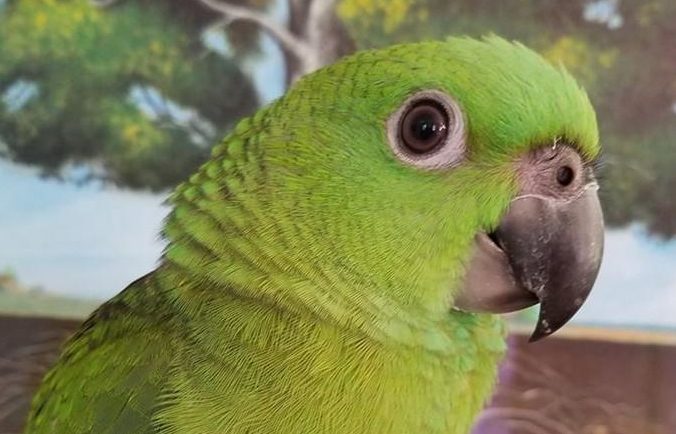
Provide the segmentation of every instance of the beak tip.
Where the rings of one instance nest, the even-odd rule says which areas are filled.
[[[550,335],[553,332],[543,332],[538,329],[536,329],[531,335],[528,340],[529,343],[534,343],[539,341]]]
[[[539,318],[537,325],[535,329],[531,335],[528,341],[530,343],[536,342],[552,334],[555,330],[551,327],[546,319]]]
[[[571,306],[562,310],[558,307],[564,305],[558,304],[555,309],[547,300],[543,300],[540,305],[540,313],[534,330],[529,339],[529,343],[535,342],[545,338],[555,333],[570,321],[577,312],[584,301],[585,297],[578,297]]]

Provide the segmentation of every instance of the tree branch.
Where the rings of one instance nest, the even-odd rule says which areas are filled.
[[[310,53],[310,47],[303,41],[295,36],[284,27],[272,20],[266,15],[249,8],[233,5],[226,2],[215,0],[198,0],[205,6],[224,15],[229,23],[240,20],[251,22],[259,26],[261,30],[265,32],[278,42],[283,48],[292,53],[301,63]]]
[[[94,7],[105,8],[110,6],[117,2],[119,0],[90,0],[90,2]]]
[[[323,67],[326,60],[322,58],[322,46],[327,44],[323,38],[326,34],[325,29],[331,25],[332,13],[335,7],[335,0],[313,0],[310,4],[308,13],[308,17],[306,25],[306,33],[311,45],[315,48],[315,53],[308,66],[310,71]]]
[[[329,25],[335,6],[336,0],[311,0],[308,10],[307,26],[307,30],[311,37],[318,37],[324,34],[321,27]]]

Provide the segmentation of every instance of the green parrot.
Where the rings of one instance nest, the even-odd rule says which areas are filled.
[[[137,280],[93,313],[71,339],[35,396],[25,433],[286,434],[316,433],[385,434],[410,433],[467,434],[495,385],[497,366],[505,350],[505,332],[499,314],[540,303],[540,315],[532,340],[554,333],[579,309],[593,286],[603,253],[603,220],[593,171],[600,154],[595,114],[587,96],[566,71],[553,66],[522,45],[492,36],[480,40],[465,38],[401,45],[356,54],[301,79],[286,95],[238,124],[201,168],[173,192],[163,234],[168,243],[156,270]]]

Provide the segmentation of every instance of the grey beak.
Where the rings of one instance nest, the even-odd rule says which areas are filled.
[[[566,201],[538,195],[526,195],[516,198],[496,231],[489,236],[482,234],[478,236],[463,287],[454,300],[456,308],[469,311],[503,313],[521,309],[539,302],[540,310],[538,322],[530,340],[535,341],[553,333],[564,325],[580,308],[589,294],[596,279],[602,258],[604,229],[602,212],[595,183],[587,186],[579,197]]]

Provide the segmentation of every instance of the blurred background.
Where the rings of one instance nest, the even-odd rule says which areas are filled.
[[[569,434],[676,433],[676,154],[676,2],[670,0],[147,0],[0,0],[0,434],[19,433],[32,391],[63,340],[98,304],[153,268],[164,244],[157,234],[168,209],[162,204],[171,188],[194,171],[237,120],[284,93],[298,77],[355,50],[462,34],[477,36],[493,33],[525,43],[554,63],[563,63],[588,90],[598,113],[606,161],[601,173],[601,193],[608,227],[605,258],[595,290],[571,325],[555,337],[534,345],[526,345],[522,332],[535,311],[512,318],[511,346],[496,398],[480,419],[476,434],[555,433]]]

